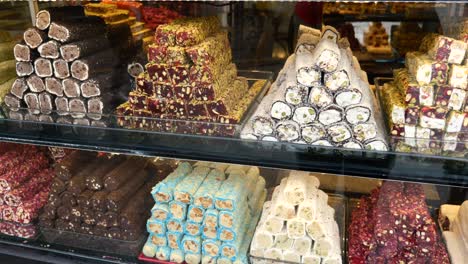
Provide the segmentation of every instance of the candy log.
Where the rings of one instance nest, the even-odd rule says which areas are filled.
[[[62,115],[68,115],[69,113],[69,103],[68,98],[64,97],[56,97],[55,99],[55,103],[57,111],[57,114]]]
[[[240,221],[244,221],[241,217],[250,212],[246,201],[243,201],[241,204],[236,207],[234,211],[220,211],[218,217],[218,223],[219,227],[232,228],[238,224],[237,222]]]
[[[53,61],[54,76],[57,78],[62,79],[68,78],[70,76],[70,72],[68,64],[65,60],[61,59],[58,59]]]
[[[97,37],[89,38],[67,44],[60,47],[60,53],[63,59],[68,62],[72,62],[73,61],[103,50],[109,47],[109,41],[106,37],[102,36]]]
[[[53,177],[53,172],[49,168],[38,173],[35,177],[30,179],[26,181],[18,188],[16,188],[5,194],[4,199],[5,203],[10,206],[18,206],[25,203],[25,201],[32,199],[42,188],[50,186],[50,181]]]
[[[184,235],[183,239],[182,240],[182,247],[186,253],[201,253],[202,243],[201,238],[200,236],[196,236]]]
[[[24,62],[28,62],[33,61],[36,57],[36,56],[35,52],[30,49],[27,45],[21,44],[16,44],[13,49],[14,57],[17,62],[21,62],[20,61]]]
[[[162,246],[157,248],[155,256],[158,260],[164,261],[168,261],[170,257],[171,249],[170,247],[166,246]]]
[[[109,193],[106,199],[107,209],[114,212],[120,211],[124,206],[130,199],[135,192],[142,186],[148,177],[148,173],[144,170],[141,170],[133,174],[132,178],[126,184],[120,188]]]
[[[64,80],[62,80],[62,84],[65,95],[66,96],[69,98],[75,98],[80,96],[80,88],[79,81],[75,80],[72,78],[68,78]]]
[[[188,205],[184,203],[177,201],[171,201],[169,204],[169,208],[171,215],[172,218],[183,220],[186,219]]]
[[[39,102],[38,95],[34,93],[28,93],[24,95],[24,100],[27,106],[30,113],[39,114]]]
[[[26,80],[27,87],[25,88],[28,88],[33,92],[39,93],[44,91],[46,88],[45,84],[42,78],[41,78],[34,74],[31,74]],[[22,83],[16,83],[14,88],[13,86],[12,88],[12,92],[13,94],[13,90],[21,89],[19,91],[23,90]],[[17,96],[20,94],[19,92]]]
[[[106,199],[109,192],[106,190],[103,190],[95,192],[91,199],[91,203],[94,210],[99,212],[103,212],[106,211]]]
[[[219,188],[222,184],[226,177],[224,173],[217,170],[211,170],[203,183],[197,191],[194,196],[194,205],[201,206],[205,209],[214,208],[214,201],[216,193]]]
[[[151,192],[152,195],[156,202],[169,202],[173,198],[172,190],[192,171],[192,167],[188,162],[183,162],[171,173],[161,182],[156,185]]]
[[[106,159],[102,161],[100,166],[97,167],[91,174],[86,177],[86,187],[90,190],[96,191],[104,188],[104,185],[103,178],[120,163],[121,163],[123,159],[122,159],[120,155],[119,157],[114,157],[108,160]]]
[[[63,87],[61,82],[57,79],[52,77],[49,77],[45,79],[45,87],[46,91],[54,95],[59,96],[63,96]]]
[[[55,21],[51,22],[48,32],[48,37],[63,43],[70,42],[82,39],[89,37],[103,35],[106,31],[106,27],[104,22],[101,18],[95,17],[84,17],[82,18],[73,20],[73,19],[66,21]]]
[[[141,188],[138,191],[128,203],[122,211],[120,215],[120,223],[123,228],[128,228],[141,226],[148,217],[147,214],[147,206],[145,205],[148,199],[145,199],[154,183],[150,180]],[[161,219],[163,222],[168,216],[167,211],[163,211],[161,215],[159,215],[154,211],[152,209],[152,216],[156,219]],[[164,219],[164,213],[166,217]],[[155,215],[159,217],[154,217]],[[166,209],[168,209],[166,205]]]
[[[88,79],[92,76],[101,73],[109,72],[118,62],[113,50],[108,49],[74,61],[73,62],[70,67],[71,76],[79,80],[84,81]]]
[[[236,242],[239,238],[241,241],[246,230],[249,226],[250,225],[251,217],[252,217],[249,212],[245,212],[243,216],[239,216],[245,220],[243,221],[237,221],[233,227],[232,228],[220,227],[218,231],[218,239],[224,242],[238,243]]]
[[[83,118],[87,112],[87,108],[85,103],[84,100],[80,99],[72,99],[70,100],[69,101],[69,107],[72,117],[77,118]]]
[[[37,50],[38,50],[40,56],[44,58],[53,59],[57,59],[59,56],[59,45],[56,41],[52,40],[50,40],[40,45]]]
[[[170,262],[179,263],[179,264],[184,262],[185,256],[185,252],[179,249],[172,249],[171,251],[170,258]]]
[[[55,172],[58,178],[64,180],[62,181],[67,181],[71,179],[73,175],[75,175],[82,169],[83,165],[88,163],[94,156],[90,152],[76,151],[66,156],[63,160],[55,164],[54,167]]]
[[[110,172],[104,177],[104,187],[108,190],[112,191],[116,190],[135,175],[132,175],[147,165],[147,159],[137,158],[130,158],[118,166]]]
[[[182,220],[171,218],[166,223],[167,230],[174,233],[178,233],[183,234],[184,232],[185,225],[185,221],[183,220]]]
[[[40,211],[42,207],[46,204],[48,197],[49,189],[45,188],[39,192],[34,195],[31,199],[21,205],[17,206],[7,206],[3,207],[2,214],[4,216],[4,220],[25,224],[29,224],[33,222],[37,218]]]
[[[45,92],[43,92],[39,94],[39,104],[41,112],[41,113],[46,114],[50,114],[53,109],[52,96],[49,94]]]
[[[101,164],[99,158],[97,160],[93,160],[89,163],[81,167],[80,171],[72,177],[68,183],[67,191],[68,191],[74,195],[77,196],[86,189],[86,177],[94,172],[94,170],[98,168]]]
[[[171,249],[182,249],[181,240],[182,242],[183,233],[177,232],[168,231],[167,234],[167,240],[168,244]]]
[[[214,257],[219,256],[221,251],[221,243],[219,240],[213,239],[206,239],[208,240],[203,240],[202,245],[202,251],[203,255],[206,255]]]
[[[142,249],[142,253],[147,257],[153,258],[154,257],[155,257],[156,252],[157,248],[157,244],[156,246],[152,241],[152,237],[150,235],[147,240]]]
[[[20,185],[32,177],[36,173],[42,169],[46,168],[48,165],[48,161],[46,157],[42,154],[38,153],[36,156],[32,157],[28,163],[20,164],[17,168],[10,170],[3,174],[0,178],[0,192],[4,192],[12,190]]]
[[[405,99],[406,104],[418,106],[419,105],[432,106],[434,103],[434,97],[435,91],[433,85],[419,85],[415,79],[410,75],[406,69],[399,69],[394,71],[395,82],[396,86]]]
[[[65,6],[63,7],[58,7],[45,9],[40,11],[36,14],[35,25],[38,29],[42,30],[46,30],[50,25],[52,21],[60,21],[69,19],[73,19],[80,18],[85,16],[83,6]]]
[[[246,192],[247,192],[246,184],[245,179],[242,179],[242,173],[245,177],[245,173],[238,171],[234,171],[236,172],[231,173],[229,179],[225,180],[216,194],[215,206],[218,210],[222,210],[235,211],[236,206],[240,206],[242,201],[247,198]]]
[[[85,191],[80,193],[76,198],[78,206],[84,209],[88,209],[92,208],[92,204],[91,200],[94,193],[92,190],[85,190]]]
[[[147,227],[147,232],[151,234],[153,233],[162,235],[166,233],[166,226],[164,222],[150,218],[151,219],[148,219],[146,227]]]
[[[45,41],[47,37],[45,32],[42,31],[37,29],[38,28],[29,28],[23,33],[23,37],[24,41],[31,49],[35,49],[36,48]]]
[[[464,112],[454,111],[450,111],[447,118],[446,128],[446,132],[450,133],[454,133],[462,131],[462,130],[468,126],[468,113]]]
[[[313,53],[310,61],[315,62],[315,66],[325,72],[332,72],[336,70],[340,61],[341,55],[340,51],[338,47],[337,43],[339,36],[338,32],[329,28],[328,28],[323,31],[322,37],[316,47]]]
[[[174,192],[174,199],[180,202],[188,204],[191,203],[196,192],[210,171],[210,168],[204,167],[197,167],[189,174],[175,187]]]
[[[215,209],[210,209],[206,210],[204,219],[203,220],[203,226],[212,229],[216,229],[216,228],[218,225],[218,219],[219,211]]]
[[[17,62],[16,65],[16,74],[20,77],[28,76],[32,74],[34,72],[34,68],[31,62]],[[3,72],[5,75],[11,72],[12,66],[12,62],[10,61],[0,62],[0,69],[4,70],[6,72]],[[3,78],[3,74],[0,79]]]
[[[52,76],[53,72],[53,69],[51,61],[47,59],[41,58],[39,58],[34,61],[34,67],[36,75],[40,77],[48,77]],[[17,70],[18,74],[19,73],[18,71],[18,67]]]

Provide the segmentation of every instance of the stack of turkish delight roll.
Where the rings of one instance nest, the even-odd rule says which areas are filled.
[[[154,39],[155,43],[149,46],[148,57],[149,62],[146,66],[146,71],[138,76],[136,89],[129,94],[129,101],[119,106],[117,110],[120,125],[125,127],[177,133],[214,134],[218,128],[222,135],[232,135],[235,131],[235,126],[230,125],[239,123],[247,109],[258,93],[260,89],[249,89],[246,78],[238,77],[236,66],[231,61],[232,56],[227,31],[221,29],[219,20],[215,17],[201,17],[199,18],[186,18],[178,19],[169,24],[161,25],[157,28]],[[221,126],[210,125],[202,122],[213,122],[227,125]],[[179,120],[202,121],[198,122],[172,121]],[[145,119],[149,117],[157,118],[159,120]],[[143,118],[131,118],[134,116]],[[253,88],[262,87],[258,85]]]
[[[381,89],[382,99],[390,129],[390,134],[395,137],[392,143],[397,151],[439,154],[445,153],[459,155],[465,155],[467,147],[468,134],[468,67],[466,59],[468,44],[458,40],[439,35],[431,34],[425,37],[418,52],[408,52],[406,56],[406,68],[394,70],[394,82],[388,83]]]
[[[265,260],[281,262],[285,261],[294,263],[323,264],[342,263],[339,229],[334,217],[335,212],[333,208],[328,205],[328,195],[318,188],[320,183],[318,179],[304,172],[292,171],[288,177],[283,179],[280,185],[275,188],[271,200],[265,203],[263,207],[263,212],[255,233],[249,253],[255,258],[251,259],[253,263],[261,263]]]
[[[346,39],[340,39],[336,30],[326,26],[321,34],[317,30],[301,26],[295,54],[289,57],[283,69],[279,74],[269,93],[263,100],[241,133],[241,138],[271,141],[280,141],[325,146],[337,146],[346,148],[379,150],[385,152],[388,148],[383,132],[383,126],[380,122],[380,113],[373,94],[368,84],[366,74],[360,70],[358,61],[352,54]]]
[[[118,27],[107,27],[103,19],[96,17],[86,17],[82,7],[63,7],[39,11],[36,17],[36,26],[25,31],[23,37],[23,42],[14,46],[14,54],[16,61],[16,73],[18,77],[13,83],[9,93],[5,98],[5,103],[10,111],[10,118],[15,119],[73,124],[103,126],[102,114],[111,110],[115,99],[116,89],[122,82],[119,78],[120,62],[116,52],[119,48],[120,38],[125,39],[125,31]],[[27,107],[29,111],[19,111],[22,107]]]
[[[11,37],[10,32],[0,30],[0,103],[3,103],[4,98],[9,91],[11,87],[15,80],[16,75],[15,70],[15,62],[13,54],[13,50],[15,43]]]
[[[34,238],[37,234],[36,220],[42,207],[46,204],[50,189],[51,182],[54,177],[53,171],[50,167],[49,159],[44,151],[34,146],[33,146],[0,143],[0,233],[25,238]]]
[[[46,231],[53,229],[116,239],[132,241],[139,239],[144,231],[144,223],[147,218],[151,200],[149,194],[152,186],[170,171],[166,168],[154,171],[147,159],[134,157],[107,157],[85,152],[78,151],[70,154],[54,166],[56,177],[52,184],[48,202],[40,216],[40,226]]]
[[[193,166],[185,161],[163,181],[153,188],[152,194],[156,203],[151,211],[152,215],[147,224],[147,229],[150,234],[142,251],[145,256],[178,263],[185,262],[189,264],[204,263],[237,263],[248,264],[247,253],[260,213],[261,208],[266,197],[265,182],[257,167],[208,163],[197,163]]]
[[[381,187],[372,191],[370,196],[362,197],[357,207],[352,213],[351,222],[349,227],[348,254],[348,260],[350,264],[365,263],[450,263],[447,252],[425,202],[425,195],[422,186],[417,184],[397,182],[384,182]]]
[[[453,264],[460,264],[465,263],[466,259],[468,255],[468,201],[464,201],[462,205],[458,205],[446,204],[442,205],[439,212],[439,222],[443,230],[443,237],[447,245],[447,249],[450,256],[451,262]]]

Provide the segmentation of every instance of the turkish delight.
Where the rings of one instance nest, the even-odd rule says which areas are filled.
[[[431,60],[428,55],[417,52],[408,52],[406,55],[406,66],[410,74],[415,77],[417,82],[422,85],[432,84],[441,85],[446,83],[448,78],[448,72],[449,68],[447,63],[444,62]]]
[[[441,61],[453,64],[461,64],[465,57],[466,52],[468,48],[468,44],[462,41],[436,34],[429,34],[423,38],[420,48],[420,51],[425,52],[434,60]]]

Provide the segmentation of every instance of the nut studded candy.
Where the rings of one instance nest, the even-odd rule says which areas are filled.
[[[452,64],[454,65],[450,65],[449,75],[448,79],[448,83],[450,86],[466,90],[468,89],[468,66],[464,65],[456,65]]]
[[[422,107],[420,112],[420,116],[419,120],[420,124],[421,127],[435,129],[444,129],[446,124],[447,110],[444,109],[439,107]]]
[[[404,69],[398,69],[393,72],[395,78],[395,82],[396,86],[405,99],[406,104],[412,106],[420,106],[418,105],[432,106],[434,103],[434,99],[435,89],[433,85],[419,85],[413,77],[409,75],[408,70],[403,68]]]
[[[457,64],[461,64],[465,56],[466,52],[468,48],[468,44],[462,41],[436,34],[429,34],[423,38],[420,48],[421,52],[426,52],[432,59],[449,63]]]
[[[448,64],[440,61],[435,61],[431,60],[428,56],[419,52],[408,52],[406,55],[406,65],[410,74],[415,77],[417,82],[422,85],[425,85],[433,83],[438,85],[442,85],[446,83],[448,78]]]
[[[146,66],[147,72],[151,79],[158,83],[163,84],[170,84],[173,82],[172,81],[169,74],[167,70],[168,65],[165,64],[149,63]]]
[[[167,71],[169,75],[170,80],[171,80],[173,85],[178,86],[188,86],[189,84],[189,72],[190,66],[186,65],[175,65],[167,68]]]
[[[168,46],[165,45],[151,44],[148,47],[148,61],[156,63],[162,63],[166,62],[166,60],[168,53]]]
[[[164,45],[173,46],[176,44],[176,33],[180,25],[176,24],[166,24],[158,26],[155,32],[155,42],[160,45]]]
[[[38,232],[36,225],[31,224],[27,225],[17,224],[18,223],[4,222],[0,222],[0,233],[10,236],[18,237],[23,238],[29,239],[33,238],[37,236]]]
[[[439,86],[436,93],[435,98],[435,105],[441,107],[446,108],[450,108],[454,110],[461,110],[465,102],[467,97],[467,93],[465,90],[453,88],[454,87],[443,85],[445,86]]]
[[[4,199],[5,203],[10,206],[18,206],[31,199],[43,188],[49,186],[50,182],[53,177],[53,173],[51,169],[47,169],[42,171],[29,180],[25,182],[18,188],[16,188],[5,194]]]
[[[15,168],[10,170],[3,174],[0,178],[0,192],[4,192],[12,190],[20,185],[29,179],[34,176],[34,174],[42,169],[46,168],[48,165],[48,161],[46,157],[42,153],[38,153],[38,154],[30,159],[28,163],[24,163]]]
[[[154,87],[153,82],[149,77],[148,73],[146,72],[142,72],[144,73],[139,74],[136,80],[137,90],[141,90],[140,91],[145,93],[149,95],[147,96],[151,96],[155,94],[155,90]]]
[[[46,188],[35,194],[33,198],[19,206],[15,207],[5,207],[2,211],[3,217],[4,215],[4,220],[11,221],[23,224],[28,224],[32,223],[38,216],[42,208],[47,202],[49,192],[49,188]],[[10,215],[13,217],[10,219],[6,219],[5,216]]]

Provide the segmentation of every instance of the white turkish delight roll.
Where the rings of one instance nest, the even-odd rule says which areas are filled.
[[[162,221],[166,221],[170,216],[170,212],[169,208],[167,204],[160,204],[156,203],[151,210],[153,218]]]
[[[151,257],[151,258],[155,256],[157,248],[158,247],[151,242],[151,237],[148,237],[148,238],[142,249],[142,253],[147,257]]]
[[[167,230],[176,233],[183,233],[184,229],[185,221],[178,219],[172,218],[168,220],[166,224]]]
[[[341,256],[328,256],[323,259],[323,264],[340,264],[342,263],[342,259]]]
[[[171,251],[170,258],[170,262],[177,263],[183,263],[185,258],[185,255],[183,251],[179,249],[172,249]]]
[[[327,238],[323,237],[316,240],[315,241],[313,248],[313,253],[322,257],[325,257],[333,253],[333,246],[332,242]]]
[[[283,229],[284,225],[284,220],[281,218],[280,218],[273,216],[268,216],[262,225],[262,229],[270,233],[275,235],[280,233]]]
[[[317,203],[316,199],[307,199],[300,204],[298,208],[298,212],[297,216],[302,219],[306,221],[311,221],[315,219],[316,218],[317,210]]]
[[[292,108],[286,103],[282,101],[276,101],[271,105],[270,114],[270,115],[273,119],[280,120],[290,119],[292,115]]]
[[[205,264],[217,264],[217,262],[218,258],[216,257],[209,256],[205,255],[202,255],[202,262],[200,263]]]
[[[182,247],[185,252],[190,253],[200,253],[201,251],[202,244],[201,241],[201,237],[199,236],[184,235],[184,236],[182,240]]]
[[[369,121],[370,117],[371,118],[372,113],[371,108],[360,105],[356,105],[358,106],[351,106],[345,109],[345,119],[348,123],[353,124],[363,123]]]
[[[301,263],[308,264],[320,264],[321,262],[321,257],[317,255],[311,254],[309,252],[309,254],[302,256],[302,258]]]
[[[308,192],[307,187],[307,181],[308,173],[304,172],[296,171],[291,171],[287,179],[286,184],[283,190],[283,195],[287,202],[293,205],[297,205],[301,203],[308,197],[307,192]]]
[[[288,237],[295,239],[304,237],[306,235],[305,224],[307,224],[303,220],[298,218],[294,218],[287,221],[287,225],[286,223],[287,229]]]
[[[148,233],[165,234],[166,232],[166,227],[165,223],[159,220],[154,219],[150,218],[147,222],[147,229]]]
[[[177,232],[173,232],[169,231],[168,233],[167,231],[167,242],[168,246],[172,249],[179,249],[183,248],[181,246],[182,241],[183,233]]]
[[[197,223],[202,223],[205,210],[202,206],[192,205],[190,205],[188,211],[187,216],[187,220]]]
[[[268,248],[264,253],[264,257],[267,259],[280,261],[284,260],[282,250],[275,248]]]
[[[300,106],[302,107],[297,107],[294,111],[293,118],[292,116],[293,121],[297,122],[300,126],[311,124],[315,119],[317,115],[317,111],[312,107],[304,106]]]
[[[343,116],[344,112],[342,108],[336,105],[330,105],[320,110],[318,117],[319,122],[324,125],[327,126],[332,124],[337,123],[343,120]]]
[[[283,232],[274,236],[274,243],[273,247],[276,248],[284,250],[292,249],[293,243],[294,243],[294,239],[290,238],[289,237],[286,231],[286,228],[284,228]]]
[[[183,220],[186,219],[187,209],[187,204],[177,201],[171,201],[169,204],[169,209],[172,218]]]
[[[161,246],[165,246],[169,243],[168,242],[167,238],[165,234],[152,234],[148,237],[152,239],[151,240],[152,244],[153,244],[159,247]]]
[[[354,139],[351,139],[349,140],[342,145],[343,148],[354,149],[362,149],[364,148],[362,144],[358,141]]]
[[[208,240],[203,240],[202,245],[202,254],[214,257],[216,257],[220,255],[221,246],[221,242],[219,240],[213,239],[206,239]]]
[[[199,264],[201,261],[201,254],[199,253],[186,253],[185,256],[185,262],[188,264]]]
[[[325,146],[330,147],[334,145],[329,141],[325,139],[320,139],[322,140],[313,141],[315,142],[310,143],[311,145],[320,146]]]
[[[362,123],[354,126],[353,129],[354,138],[359,141],[362,142],[373,139],[377,136],[377,128],[374,123]]]
[[[202,227],[200,223],[196,223],[191,221],[187,221],[184,227],[185,234],[186,233],[190,235],[195,236],[201,235],[202,231]]]
[[[308,32],[304,32],[306,33],[301,34],[298,38],[295,49],[295,54],[306,53],[312,53],[316,46],[320,40],[320,32],[317,33],[319,34],[313,34]]]
[[[327,127],[327,131],[330,138],[334,143],[340,143],[345,141],[349,139],[353,136],[351,129],[345,122],[341,122],[339,123],[333,124]]]
[[[171,248],[167,247],[168,246],[164,246],[162,247],[158,247],[157,251],[155,256],[158,260],[167,261],[170,259]]]
[[[338,91],[335,95],[335,102],[338,106],[343,107],[347,107],[351,105],[355,105],[360,103],[362,99],[362,94],[358,89],[354,88],[355,89],[346,89]]]
[[[327,134],[324,126],[318,122],[314,122],[314,123],[302,127],[301,130],[301,136],[304,141],[309,144],[318,140],[323,139],[327,136]]]
[[[286,220],[294,218],[296,214],[294,205],[291,204],[281,199],[278,199],[273,206],[272,211],[272,215],[278,217],[278,218]]]
[[[310,104],[320,109],[329,105],[333,103],[333,95],[323,86],[317,85],[312,87],[309,94],[308,101]]]
[[[307,222],[306,227],[306,231],[309,236],[315,241],[326,235],[324,228],[325,223],[318,220],[313,220],[315,221]]]
[[[281,141],[291,142],[296,141],[299,139],[300,135],[300,127],[296,122],[289,120],[287,121],[282,121],[278,123],[275,129],[276,131],[276,137]]]
[[[340,51],[340,57],[341,59],[338,67],[336,71],[330,73],[326,73],[324,77],[324,82],[327,88],[334,92],[340,90],[345,89],[349,87],[351,83],[351,79],[349,75],[352,73],[352,64],[346,50],[342,48]]]
[[[452,64],[450,67],[448,80],[448,84],[453,87],[460,88],[466,90],[468,89],[468,66],[463,65],[459,65]]]
[[[260,208],[255,208],[255,206],[258,206],[258,202],[261,197],[262,193],[265,191],[265,187],[266,183],[264,178],[260,176],[259,176],[255,184],[255,189],[251,197],[248,201],[248,205],[251,211],[256,211]]]
[[[374,139],[376,140],[371,140],[367,142],[365,142],[365,149],[379,151],[388,151],[389,148],[388,147],[387,143],[382,139]]]
[[[304,255],[311,252],[312,248],[312,240],[308,236],[304,236],[304,237],[296,239],[294,241],[293,247],[294,251],[301,255]]]
[[[208,227],[211,228],[216,228],[218,225],[218,221],[217,223],[219,211],[215,209],[209,209],[207,210],[206,210],[204,219],[203,220],[203,225]]]
[[[259,249],[268,249],[274,246],[274,236],[270,233],[266,231],[259,229],[257,229],[253,237],[252,246],[252,248]]]
[[[339,34],[335,29],[330,27],[326,27],[323,31],[321,39],[314,50],[313,55],[310,61],[314,62],[316,67],[325,72],[331,72],[335,71],[338,67],[341,57],[340,50],[337,44],[339,38]]]
[[[193,202],[193,197],[198,189],[201,185],[208,174],[212,170],[207,167],[198,166],[193,169],[191,173],[186,176],[180,183],[178,183],[174,190],[174,200],[184,203],[188,204]]]
[[[465,120],[466,118],[468,123],[468,113],[466,113],[458,111],[451,111],[448,116],[446,126],[446,132],[451,133],[456,132],[460,132],[462,129]]]
[[[289,84],[285,91],[284,98],[287,103],[294,106],[301,105],[299,104],[305,103],[305,98],[307,98],[308,91],[307,87],[305,87],[301,86],[294,83],[293,84]]]
[[[304,86],[309,87],[315,84],[319,84],[321,81],[321,74],[320,70],[316,68],[313,64],[313,53],[305,51],[298,53],[297,52],[295,60],[295,71],[296,79],[299,84]]]
[[[297,252],[292,250],[285,250],[283,253],[283,260],[286,261],[294,263],[300,263],[301,259],[301,255]]]

